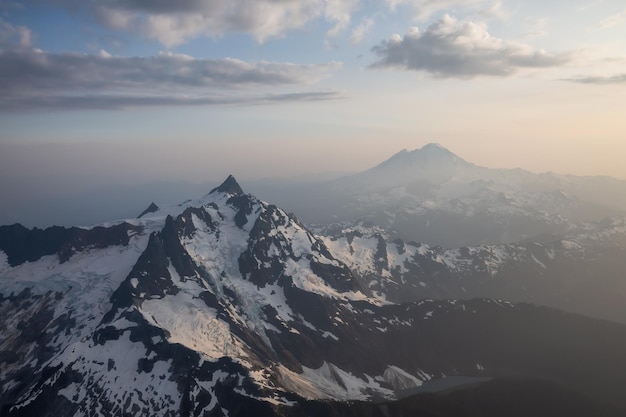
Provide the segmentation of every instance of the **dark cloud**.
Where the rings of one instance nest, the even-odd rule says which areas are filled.
[[[88,95],[76,96],[62,95],[38,97],[23,97],[11,100],[0,99],[0,110],[9,112],[13,111],[17,112],[41,110],[51,111],[82,110],[88,109],[95,110],[109,110],[145,107],[200,106],[223,105],[258,105],[285,102],[308,102],[340,99],[344,97],[341,93],[333,91],[323,91],[319,92],[308,92],[279,94],[191,97],[125,95],[121,94],[105,95]]]
[[[337,63],[314,65],[303,65],[265,61],[253,63],[232,59],[204,60],[182,55],[164,54],[154,57],[116,57],[103,52],[99,55],[76,54],[72,53],[54,54],[29,50],[0,52],[0,108],[4,111],[52,108],[63,109],[135,107],[146,106],[233,104],[256,104],[266,102],[292,100],[297,101],[335,98],[336,93],[318,92],[291,94],[281,94],[276,88],[300,86],[313,83],[327,76],[341,65]]]
[[[107,2],[106,6],[110,8],[159,14],[170,13],[191,12],[214,11],[220,8],[219,2],[209,2],[201,0],[179,0],[175,1],[167,0],[115,0]]]
[[[437,77],[446,78],[470,78],[478,76],[507,76],[523,68],[539,68],[561,66],[571,60],[571,54],[551,54],[541,50],[537,50],[525,44],[496,38],[489,34],[484,24],[467,21],[459,21],[447,15],[423,31],[415,29],[402,37],[397,35],[373,48],[380,59],[370,67],[377,68],[394,68],[427,72]]]

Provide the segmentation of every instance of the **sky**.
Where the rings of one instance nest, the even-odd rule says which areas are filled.
[[[32,0],[22,1],[0,0],[0,195],[0,210],[36,195],[87,191],[91,188],[158,181],[214,182],[232,173],[243,179],[304,176],[325,172],[354,172],[369,168],[402,149],[416,149],[430,142],[438,142],[464,159],[483,166],[586,175],[606,175],[626,179],[626,116],[626,6],[622,1],[594,0],[515,1],[503,0]]]

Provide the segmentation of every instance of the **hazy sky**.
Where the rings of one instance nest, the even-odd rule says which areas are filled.
[[[233,173],[244,179],[321,172],[354,171],[368,168],[403,148],[412,149],[437,141],[468,161],[491,167],[520,167],[535,171],[626,177],[626,4],[622,1],[369,0],[30,0],[22,1],[0,0],[0,191],[5,202],[35,192],[127,182],[135,184],[155,180],[214,181]]]

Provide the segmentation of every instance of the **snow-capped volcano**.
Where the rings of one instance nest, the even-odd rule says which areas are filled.
[[[393,232],[404,240],[451,247],[486,244],[503,244],[536,237],[546,233],[563,233],[576,228],[581,221],[596,221],[608,216],[626,214],[626,182],[600,177],[579,177],[550,174],[536,174],[520,169],[493,169],[478,166],[464,160],[439,144],[429,144],[412,151],[403,150],[369,170],[321,184],[304,186],[288,194],[278,191],[268,193],[283,206],[295,212],[308,224],[329,224],[346,221],[368,221]]]
[[[17,226],[0,226],[0,416],[133,415],[289,416],[314,415],[309,407],[338,407],[318,400],[362,400],[370,410],[379,410],[372,400],[392,401],[417,392],[432,381],[459,375],[475,383],[504,373],[529,377],[546,376],[576,391],[584,390],[596,400],[624,406],[621,394],[602,389],[602,383],[626,384],[626,364],[621,353],[626,347],[626,328],[545,309],[490,300],[389,302],[383,292],[363,284],[329,241],[317,236],[284,210],[244,193],[235,179],[231,177],[201,198],[173,206],[154,204],[139,217],[90,228],[31,230]],[[611,339],[613,351],[596,344],[579,343],[583,340]],[[525,346],[522,355],[506,346]],[[570,355],[559,354],[572,346],[578,346]],[[539,342],[549,335],[548,347]],[[568,323],[577,323],[574,333]]]
[[[352,177],[352,181],[361,181],[366,182],[371,186],[386,186],[386,187],[410,184],[417,181],[432,184],[439,184],[461,178],[467,182],[480,177],[481,169],[474,165],[465,161],[439,144],[431,143],[413,151],[403,150],[376,166]]]

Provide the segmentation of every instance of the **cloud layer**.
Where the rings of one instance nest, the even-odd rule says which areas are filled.
[[[199,59],[186,55],[164,52],[152,57],[113,56],[103,50],[98,54],[50,53],[35,49],[32,44],[33,33],[26,27],[10,23],[0,18],[0,107],[0,111],[20,111],[38,109],[122,108],[126,107],[231,104],[254,104],[283,101],[303,101],[335,99],[342,95],[334,91],[302,91],[302,86],[310,85],[332,75],[341,65],[335,62],[313,65],[266,61],[250,62],[232,58],[214,59]],[[29,0],[30,5],[45,4],[64,7],[82,18],[89,16],[108,28],[135,33],[157,40],[168,47],[178,45],[198,36],[218,36],[231,32],[248,33],[262,41],[301,27],[316,19],[325,20],[325,36],[335,36],[345,30],[351,44],[359,44],[374,28],[376,22],[385,19],[381,14],[362,15],[353,25],[351,18],[368,2],[361,0],[140,0]],[[403,36],[395,35],[371,49],[377,57],[370,68],[390,68],[426,72],[438,78],[472,78],[478,76],[508,76],[523,68],[542,68],[564,65],[570,61],[572,54],[552,54],[525,44],[491,36],[485,23],[454,19],[447,14],[424,30],[413,29]],[[384,10],[412,11],[414,19],[426,19],[445,10],[468,12],[477,19],[485,19],[502,11],[500,0],[376,0]]]
[[[350,27],[352,17],[362,7],[368,7],[369,2],[364,0],[182,0],[176,1],[160,0],[31,0],[37,2],[61,6],[74,12],[88,15],[109,29],[139,34],[150,39],[155,39],[168,48],[174,47],[195,38],[205,36],[220,36],[227,33],[249,33],[261,42],[271,38],[279,37],[292,30],[302,28],[314,20],[321,19],[331,27],[326,31],[327,36],[335,36]],[[394,10],[402,8],[409,11],[415,19],[422,20],[442,10],[472,10],[486,17],[494,17],[494,12],[500,13],[500,0],[376,0],[385,9]],[[355,35],[358,40],[360,27]]]
[[[291,30],[301,28],[314,19],[323,18],[333,27],[327,33],[332,36],[349,26],[351,15],[360,0],[181,0],[177,1],[161,0],[112,0],[108,1],[90,0],[52,0],[56,4],[74,11],[90,15],[106,27],[117,30],[138,33],[150,39],[156,39],[168,48],[179,45],[191,39],[202,36],[217,36],[227,33],[245,33],[253,35],[262,42],[267,39],[280,36]]]
[[[312,65],[301,65],[277,62],[247,62],[231,58],[210,60],[193,58],[189,56],[166,53],[153,57],[115,57],[105,52],[95,55],[68,53],[54,54],[31,50],[0,52],[0,108],[4,110],[22,110],[31,108],[113,108],[133,106],[163,105],[238,104],[293,100],[330,99],[338,94],[331,92],[281,93],[274,90],[283,87],[299,87],[318,81],[340,67],[339,63]]]
[[[621,12],[608,17],[604,19],[600,22],[598,26],[602,29],[606,29],[614,27],[626,23],[626,10]]]
[[[626,74],[618,74],[620,75],[606,76],[590,76],[572,79],[567,80],[585,84],[597,84],[601,85],[614,84],[626,84]]]
[[[423,32],[415,28],[404,36],[396,35],[372,49],[379,58],[371,67],[378,68],[393,68],[426,72],[440,78],[472,78],[478,76],[505,76],[510,75],[523,68],[540,68],[562,66],[571,60],[571,54],[551,54],[545,51],[534,49],[527,44],[500,39],[490,35],[485,24],[468,21],[459,21],[446,15]]]
[[[500,9],[500,1],[478,0],[385,0],[393,11],[399,6],[404,6],[409,7],[412,11],[414,18],[418,20],[424,20],[437,12],[442,10],[459,9],[479,9],[483,8],[484,12],[488,13],[492,10]]]

